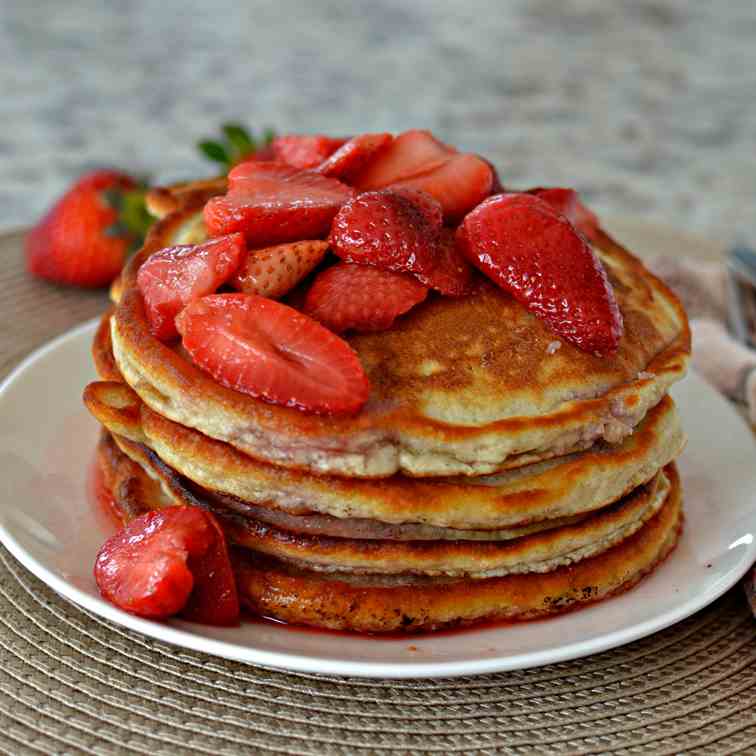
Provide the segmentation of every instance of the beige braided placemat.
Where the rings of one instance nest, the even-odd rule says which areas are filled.
[[[56,753],[240,754],[253,753],[351,754],[356,753],[719,753],[756,752],[756,627],[739,588],[682,623],[626,647],[581,660],[520,672],[436,681],[368,681],[271,671],[175,648],[112,625],[59,598],[0,547],[0,751],[13,754]],[[0,377],[33,348],[74,324],[98,313],[105,306],[105,295],[55,288],[28,278],[22,271],[19,234],[0,236]]]

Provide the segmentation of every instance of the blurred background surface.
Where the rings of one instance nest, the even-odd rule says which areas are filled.
[[[297,2],[126,0],[121,2],[0,0],[0,177],[0,227],[30,223],[77,174],[96,165],[112,164],[166,181],[212,174],[212,168],[195,152],[195,142],[232,117],[255,127],[272,126],[281,132],[349,133],[426,127],[453,144],[485,153],[497,164],[504,183],[520,187],[547,184],[576,186],[599,213],[640,217],[726,241],[756,237],[756,2],[747,0],[708,3],[667,0],[608,2],[604,0],[468,0],[461,2],[386,0]]]

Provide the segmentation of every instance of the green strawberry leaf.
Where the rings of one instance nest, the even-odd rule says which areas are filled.
[[[211,139],[203,140],[198,143],[198,148],[203,155],[214,162],[221,164],[227,172],[237,163],[261,149],[269,145],[275,136],[275,130],[266,127],[258,137],[238,122],[228,122],[221,125],[222,138],[218,139]]]
[[[198,148],[205,156],[211,160],[222,164],[227,167],[229,167],[231,163],[229,155],[225,147],[219,142],[211,140],[204,140],[198,143]]]
[[[229,145],[237,156],[243,156],[255,151],[257,147],[254,137],[242,126],[236,123],[227,123],[222,125],[221,129]]]
[[[105,190],[102,194],[105,200],[117,213],[117,220],[105,230],[105,236],[127,238],[132,242],[131,247],[132,251],[142,246],[145,236],[156,219],[148,212],[145,201],[145,196],[149,188],[147,178],[139,178],[135,189],[125,191],[114,188]]]

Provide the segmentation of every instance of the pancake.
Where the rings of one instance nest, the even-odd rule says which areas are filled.
[[[669,492],[669,482],[663,472],[616,503],[574,524],[551,528],[524,537],[497,542],[455,541],[402,541],[324,537],[299,532],[294,521],[291,531],[280,529],[234,512],[199,489],[191,487],[145,447],[115,436],[116,445],[153,477],[162,481],[176,504],[200,504],[218,515],[230,539],[237,544],[316,571],[382,574],[404,574],[488,577],[527,572],[546,572],[604,551],[634,533],[661,507]]]
[[[379,481],[322,476],[261,463],[232,447],[164,418],[148,408],[128,386],[111,381],[89,384],[84,393],[85,403],[94,416],[112,432],[153,449],[165,464],[205,489],[290,515],[323,515],[340,520],[372,521],[401,527],[405,538],[451,538],[495,540],[523,535],[522,527],[548,520],[574,517],[607,505],[653,478],[657,471],[677,456],[685,442],[673,401],[667,396],[647,414],[634,433],[616,445],[603,444],[578,454],[568,455],[487,477],[418,479],[397,475]],[[320,535],[343,535],[333,523],[321,518],[316,523]],[[365,537],[386,537],[363,522]],[[280,517],[274,524],[290,528]],[[438,528],[456,531],[441,536]]]
[[[150,335],[136,278],[139,266],[153,252],[195,234],[206,192],[189,193],[182,208],[155,223],[144,246],[124,270],[118,289],[120,300],[111,323],[115,361],[124,378],[156,413],[229,443],[252,456],[275,464],[355,477],[385,477],[400,471],[416,476],[479,475],[571,451],[598,440],[614,443],[626,437],[672,383],[685,373],[691,341],[686,318],[678,299],[636,259],[606,235],[599,236],[597,251],[607,269],[626,327],[617,355],[602,359],[558,340],[545,324],[492,284],[483,283],[477,295],[456,299],[431,296],[385,332],[347,335],[372,383],[369,402],[357,415],[324,417],[266,403],[221,385],[196,366],[177,347],[163,344]]]
[[[158,218],[162,218],[182,208],[185,204],[188,197],[196,196],[201,191],[206,201],[213,196],[225,193],[228,183],[225,176],[179,183],[163,187],[153,187],[145,194],[145,204],[149,213]]]
[[[673,464],[664,471],[670,490],[662,506],[636,532],[602,553],[544,573],[516,574],[482,579],[383,575],[323,574],[291,565],[249,549],[235,549],[231,555],[242,600],[253,612],[285,621],[328,628],[366,632],[421,631],[468,624],[485,619],[527,619],[551,614],[607,597],[632,587],[674,548],[682,525],[679,479]],[[124,522],[147,510],[173,501],[155,480],[149,477],[141,466],[124,455],[107,435],[97,450],[105,486],[112,496],[115,514]]]

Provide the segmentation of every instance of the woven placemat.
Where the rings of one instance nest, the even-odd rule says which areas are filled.
[[[0,547],[0,751],[11,754],[52,753],[238,754],[253,753],[345,754],[450,753],[756,753],[756,628],[739,587],[687,620],[643,640],[590,658],[531,670],[449,680],[373,681],[273,671],[182,650],[128,631],[81,610],[53,593]],[[32,280],[22,272],[20,234],[0,236],[0,377],[39,344],[104,308],[106,295],[62,289]]]

